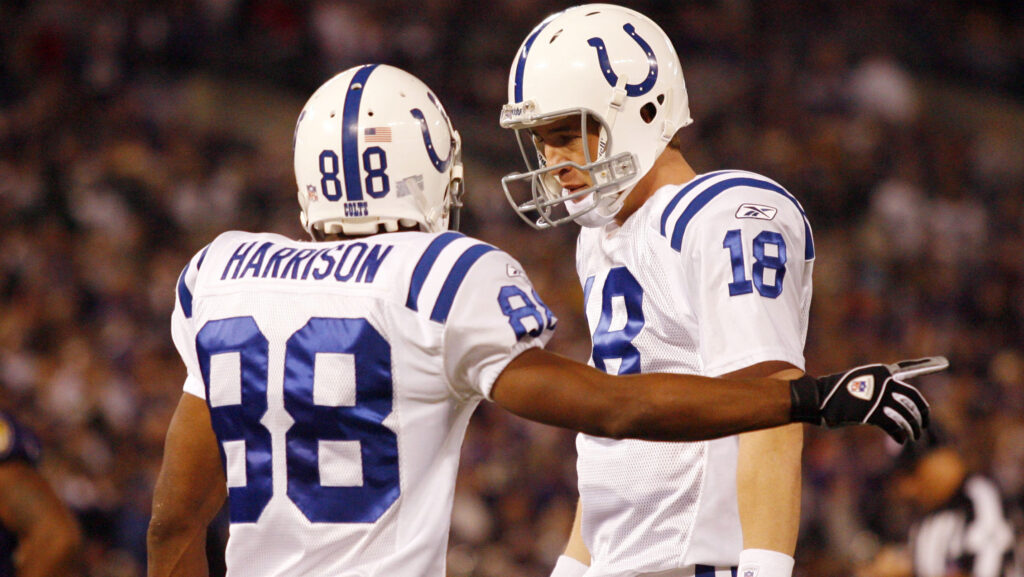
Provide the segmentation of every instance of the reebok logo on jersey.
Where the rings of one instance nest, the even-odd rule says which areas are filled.
[[[767,220],[772,220],[777,213],[777,209],[771,206],[749,203],[743,203],[738,209],[734,217],[740,219],[749,218]]]
[[[512,278],[523,276],[522,275],[522,271],[510,264],[506,264],[507,275]]]
[[[866,375],[852,381],[847,385],[848,390],[852,396],[866,401],[871,399],[873,393],[874,383],[874,377],[871,375]]]
[[[752,568],[745,568],[742,574],[742,577],[757,577],[759,572],[757,566]]]

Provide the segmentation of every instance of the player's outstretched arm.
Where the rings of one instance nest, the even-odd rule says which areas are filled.
[[[529,349],[510,362],[493,384],[492,397],[497,404],[524,418],[604,437],[681,441],[710,439],[797,421],[832,427],[864,423],[881,427],[899,442],[918,437],[928,422],[928,404],[918,391],[901,379],[942,370],[949,364],[941,357],[883,365],[870,365],[819,378],[805,376],[793,381],[770,379],[720,379],[690,375],[651,373],[616,377],[542,349]]]
[[[508,364],[492,387],[492,397],[498,405],[524,418],[597,436],[616,438],[640,438],[654,440],[692,441],[726,436],[749,430],[778,426],[790,421],[790,395],[787,381],[763,379],[749,380],[722,380],[692,375],[649,373],[617,377],[551,352],[536,348],[525,351]]]
[[[154,491],[152,516],[147,537],[148,559],[148,577],[187,576],[192,577],[209,575],[205,551],[206,529],[226,499],[226,486],[215,435],[205,401],[188,393],[184,393],[172,418],[165,444],[164,460]]]

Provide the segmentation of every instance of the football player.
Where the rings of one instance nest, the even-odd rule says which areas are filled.
[[[0,411],[0,577],[47,577],[55,575],[80,575],[81,532],[75,517],[36,468],[40,454],[39,442],[34,434],[8,414]]]
[[[299,242],[271,233],[225,232],[193,257],[180,276],[172,322],[172,336],[187,369],[184,392],[169,428],[148,537],[149,576],[206,575],[205,529],[227,496],[231,526],[225,559],[231,576],[444,576],[446,547],[459,452],[468,419],[482,398],[524,417],[601,436],[681,440],[714,437],[801,420],[830,425],[866,422],[889,428],[896,435],[916,435],[927,423],[927,404],[915,389],[900,382],[904,368],[876,365],[821,379],[717,381],[693,376],[648,374],[621,379],[542,350],[557,323],[516,261],[500,249],[448,230],[462,199],[460,139],[437,97],[416,77],[387,65],[365,65],[337,74],[314,93],[299,116],[293,141],[301,223],[315,242]],[[850,393],[850,384],[873,378],[877,384],[864,400]],[[884,411],[899,411],[908,430],[896,432]]]
[[[697,174],[683,156],[676,132],[692,123],[682,69],[670,39],[655,22],[632,10],[608,4],[587,4],[552,15],[529,32],[513,61],[500,125],[515,130],[528,169],[503,178],[504,190],[514,209],[533,227],[543,229],[571,221],[580,224],[576,258],[592,340],[591,365],[610,374],[629,375],[656,371],[713,376],[798,378],[803,372],[815,250],[810,224],[798,200],[780,184],[759,174],[734,169]],[[615,441],[584,434],[578,436],[579,523],[554,574],[596,577],[657,574],[667,576],[736,575],[790,577],[798,529],[801,482],[802,426],[793,425],[698,443],[670,444],[630,440]]]

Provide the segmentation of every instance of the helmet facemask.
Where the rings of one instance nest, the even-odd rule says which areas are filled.
[[[580,109],[572,111],[561,111],[535,117],[532,121],[515,129],[516,138],[523,159],[527,167],[527,172],[509,174],[501,180],[507,198],[521,218],[536,229],[545,229],[573,220],[589,226],[600,226],[610,221],[621,206],[637,175],[637,163],[634,155],[624,151],[606,159],[606,151],[611,150],[612,131],[603,118],[588,111]],[[532,128],[571,116],[579,118],[584,163],[564,162],[549,166],[532,133]],[[560,184],[557,174],[566,167],[574,168],[583,174],[590,186],[570,192]],[[589,135],[596,130],[598,137],[597,150],[592,150]]]

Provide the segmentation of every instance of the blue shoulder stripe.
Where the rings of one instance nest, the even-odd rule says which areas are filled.
[[[486,253],[496,250],[494,246],[483,244],[477,244],[466,250],[457,260],[442,286],[441,290],[430,317],[433,321],[442,323],[446,321],[456,294],[469,270],[476,261]]]
[[[191,263],[188,263],[184,268],[179,276],[177,288],[178,299],[182,309],[186,318],[192,318],[192,303],[193,299],[192,294],[186,284],[185,278]]]
[[[813,239],[805,212],[793,196],[784,189],[772,183],[759,179],[738,177],[727,179],[709,186],[698,195],[687,207],[674,225],[670,242],[670,246],[677,251],[681,250],[682,239],[686,228],[690,222],[699,211],[721,193],[731,188],[742,186],[777,192],[792,202],[798,209],[803,217],[805,228],[805,260],[814,260],[814,252]],[[667,236],[665,224],[669,210],[663,215],[662,235]],[[673,201],[674,203],[689,191],[684,188]]]
[[[200,269],[204,261],[204,260],[209,248],[208,244],[202,251],[199,258],[197,262],[197,271]]]
[[[455,232],[445,232],[434,239],[424,252],[414,269],[407,298],[406,307],[414,311],[418,311],[418,298],[423,286],[432,267],[443,249],[455,240],[465,235]]]
[[[667,221],[671,213],[682,199],[687,194],[702,183],[711,178],[730,171],[718,171],[707,174],[695,179],[682,188],[667,205],[662,214],[660,231],[662,236],[666,236],[666,229]]]
[[[186,318],[191,318],[192,314],[192,306],[193,296],[186,283],[186,277],[190,267],[191,261],[183,268],[178,280],[177,290],[178,298]],[[201,252],[196,263],[196,271],[200,269],[204,261],[210,245],[206,245]]]

